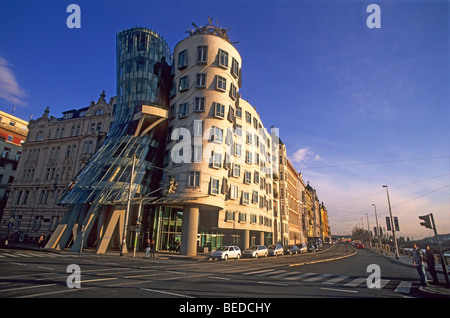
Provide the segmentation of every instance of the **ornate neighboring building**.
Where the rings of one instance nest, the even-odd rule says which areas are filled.
[[[63,112],[62,117],[57,118],[50,115],[48,106],[41,117],[30,121],[28,125],[29,132],[23,147],[15,178],[11,188],[0,229],[0,237],[9,236],[9,241],[32,242],[42,234],[47,238],[52,234],[67,211],[65,206],[57,205],[58,198],[67,186],[86,164],[105,139],[111,122],[112,109],[115,103],[115,97],[106,103],[104,91],[97,102],[92,101],[89,106],[78,109],[74,109]],[[14,219],[11,229],[6,226],[5,220]]]

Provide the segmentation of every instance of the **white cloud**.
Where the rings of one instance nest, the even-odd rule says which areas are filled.
[[[294,152],[292,155],[288,156],[288,158],[291,162],[296,163],[302,164],[313,161],[318,161],[323,159],[317,154],[316,154],[307,147],[303,148],[301,148]]]
[[[28,92],[20,86],[10,67],[11,65],[6,59],[0,56],[0,98],[1,98],[16,105],[27,105],[27,103],[24,99],[28,96]]]

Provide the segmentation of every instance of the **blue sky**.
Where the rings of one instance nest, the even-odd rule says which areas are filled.
[[[366,228],[367,212],[371,228],[375,223],[373,204],[377,206],[378,220],[384,227],[388,209],[384,184],[389,185],[393,214],[399,217],[401,230],[400,235],[418,238],[432,235],[432,231],[419,226],[418,215],[433,212],[440,232],[450,233],[449,85],[449,5],[447,1],[305,1],[298,0],[190,1],[84,1],[78,0],[62,1],[0,0],[0,109],[9,113],[16,104],[15,115],[23,119],[38,118],[48,105],[52,116],[60,117],[62,111],[86,106],[105,89],[107,98],[115,95],[115,34],[122,29],[137,25],[149,27],[160,33],[173,49],[177,42],[183,39],[192,22],[205,25],[209,16],[219,20],[219,25],[230,27],[229,35],[242,57],[243,84],[240,92],[259,112],[265,126],[278,126],[282,140],[287,145],[289,157],[295,166],[317,191],[320,199],[328,207],[332,230],[336,234],[347,233],[363,219]],[[381,10],[381,29],[371,29],[366,26],[367,5],[377,3]],[[81,7],[81,29],[68,29],[66,8],[73,2]]]

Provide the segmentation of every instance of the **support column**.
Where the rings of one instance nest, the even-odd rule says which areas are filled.
[[[250,248],[250,230],[244,230],[243,233],[244,231],[242,246],[242,250],[244,250],[248,248],[249,246]]]
[[[260,233],[259,243],[260,242],[259,244],[261,245],[265,245],[264,240],[264,233],[262,230]]]
[[[183,219],[181,249],[181,254],[188,256],[193,256],[197,255],[197,236],[198,232],[199,210],[199,206],[185,206],[183,212]]]

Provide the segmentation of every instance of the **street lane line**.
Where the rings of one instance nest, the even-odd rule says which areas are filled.
[[[268,282],[259,281],[256,283],[268,285],[280,286],[284,286],[285,287],[290,285],[286,284],[278,283]]]
[[[286,272],[285,270],[274,270],[274,271],[263,273],[255,275],[256,276],[267,276],[275,274],[280,274]],[[273,275],[272,277],[274,277]]]
[[[323,283],[323,284],[332,285],[337,283],[348,278],[349,277],[351,276],[339,276],[334,278],[333,278],[324,282]]]
[[[196,298],[191,296],[186,295],[178,294],[170,292],[163,291],[159,290],[144,288],[139,288],[142,290],[158,293],[169,295],[180,297],[187,298]]]
[[[26,266],[28,265],[20,263],[12,262],[8,262],[11,264],[22,266]]]
[[[15,288],[5,289],[1,290],[2,292],[13,291],[29,289],[39,288],[46,287],[54,286],[58,285],[57,283],[55,284],[47,284],[35,286],[28,286]]]
[[[359,277],[355,279],[343,285],[343,286],[350,287],[355,287],[361,284],[362,283],[367,281],[367,278],[363,277]]]
[[[389,284],[390,280],[382,279],[380,279],[380,288],[384,288],[387,284],[388,282]]]
[[[213,279],[224,280],[232,280],[230,278],[222,277],[217,277],[211,276],[207,278]]]
[[[54,271],[54,269],[49,267],[42,266],[38,266],[38,268],[49,270]]]
[[[288,277],[284,279],[291,280],[295,280],[303,278],[309,276],[316,275],[316,273],[302,273],[302,274],[291,277]]]
[[[263,270],[255,271],[244,273],[242,274],[244,275],[252,275],[261,273],[270,272],[276,271],[276,269],[267,269]]]
[[[408,294],[410,293],[410,290],[412,286],[412,282],[402,281],[400,283],[394,291],[394,292]]]
[[[18,256],[13,254],[6,253],[2,253],[2,255],[4,255],[10,257],[16,258],[20,256]]]
[[[19,253],[17,253],[15,254],[23,257],[29,258],[33,257],[33,256],[25,254]]]
[[[321,275],[309,278],[304,280],[306,282],[312,282],[316,281],[332,276],[331,274],[323,274]]]
[[[333,288],[328,288],[322,287],[319,289],[326,290],[341,292],[354,293],[358,293],[358,291],[352,290],[337,289]]]

